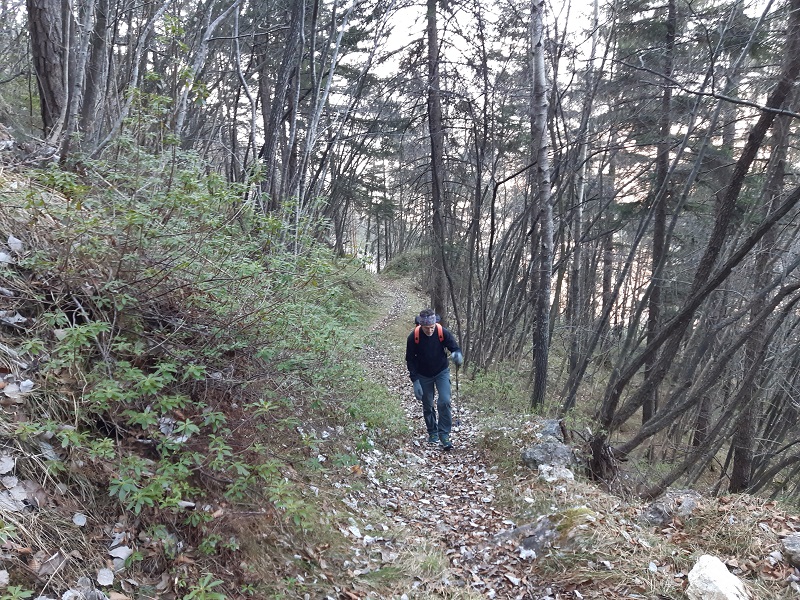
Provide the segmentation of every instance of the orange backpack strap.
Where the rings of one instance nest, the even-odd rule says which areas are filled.
[[[436,325],[436,329],[438,336],[440,342],[444,342],[444,337],[443,328],[441,324],[437,323]],[[417,325],[414,330],[414,340],[415,344],[419,344],[419,334],[421,327],[420,325]]]

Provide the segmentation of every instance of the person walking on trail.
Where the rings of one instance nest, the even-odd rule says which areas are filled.
[[[440,316],[430,309],[423,309],[415,319],[416,327],[407,338],[406,361],[415,396],[422,404],[425,423],[428,435],[428,442],[433,444],[440,443],[443,449],[449,450],[453,446],[450,437],[452,421],[451,412],[451,395],[450,372],[447,355],[445,349],[449,350],[452,359],[457,369],[463,362],[463,356],[454,335],[440,324]],[[435,392],[439,393],[434,410]]]

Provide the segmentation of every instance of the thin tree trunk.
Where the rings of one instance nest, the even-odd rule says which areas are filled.
[[[274,91],[267,119],[264,135],[265,140],[260,156],[265,164],[265,176],[261,189],[268,195],[267,210],[276,212],[280,207],[283,200],[279,198],[276,176],[279,172],[277,154],[281,132],[280,127],[284,117],[286,99],[292,75],[296,70],[300,56],[303,21],[305,17],[305,0],[296,0],[291,3],[292,8],[283,55],[275,82]]]
[[[791,311],[799,300],[800,296],[791,299],[784,309],[781,318],[763,338],[757,359],[750,365],[741,382],[738,393],[727,403],[724,411],[711,431],[709,435],[710,440],[718,441],[731,432],[728,426],[737,410],[747,402],[751,387],[755,384],[755,380],[761,367],[768,348],[768,343],[777,329],[779,324]],[[708,443],[704,446],[692,448],[681,463],[661,480],[642,494],[643,499],[651,499],[658,496],[669,486],[696,464],[706,461],[718,451],[718,447],[713,443]]]
[[[437,0],[427,0],[428,75],[429,79],[428,100],[428,119],[431,148],[431,187],[433,238],[432,249],[431,297],[434,310],[440,315],[444,315],[446,306],[444,256],[444,180],[444,158],[443,151],[444,135],[441,99],[439,64],[439,48],[437,24]]]
[[[81,147],[84,152],[91,153],[94,149],[98,141],[103,122],[107,116],[102,108],[105,99],[108,65],[108,53],[109,47],[108,36],[110,0],[98,0],[95,10],[94,26],[90,38],[89,56],[86,72],[86,84],[81,113],[81,122],[80,129],[82,133]]]
[[[569,285],[567,321],[571,337],[570,343],[568,377],[562,396],[565,396],[574,383],[579,369],[584,326],[586,321],[583,298],[584,292],[583,281],[585,277],[583,254],[583,206],[585,201],[588,166],[588,153],[590,129],[590,116],[593,110],[595,94],[599,78],[595,81],[595,64],[599,33],[599,0],[593,0],[592,41],[591,49],[585,77],[585,95],[580,128],[577,135],[578,141],[576,188],[572,223],[573,251]]]
[[[534,351],[534,381],[531,403],[533,409],[541,408],[544,404],[546,394],[549,357],[549,324],[551,304],[551,291],[553,260],[553,210],[550,179],[551,175],[547,129],[548,105],[548,83],[546,77],[544,54],[544,30],[543,21],[544,1],[534,0],[531,3],[531,15],[529,41],[531,45],[531,70],[532,76],[531,111],[531,128],[533,148],[533,157],[536,164],[536,188],[540,229],[538,286],[536,293],[536,319],[533,343]]]
[[[660,325],[662,305],[663,271],[668,251],[666,234],[668,187],[669,156],[671,132],[671,110],[672,88],[671,81],[673,69],[676,28],[676,19],[675,0],[668,0],[664,64],[663,87],[660,118],[660,135],[657,152],[655,177],[652,190],[655,197],[655,213],[653,225],[652,264],[653,279],[650,294],[646,329],[648,343],[654,338]],[[642,407],[642,423],[646,423],[658,408],[658,385],[645,400]],[[655,365],[656,354],[653,354],[645,364],[645,379]]]
[[[113,123],[109,133],[105,136],[103,140],[95,149],[91,156],[96,159],[105,148],[109,144],[118,136],[134,102],[136,94],[133,93],[139,83],[139,74],[142,67],[149,38],[154,26],[162,17],[173,0],[164,0],[143,28],[137,39],[135,50],[131,59],[131,72],[126,91],[126,101]]]
[[[87,67],[89,60],[89,49],[91,33],[95,19],[95,0],[83,0],[78,7],[79,23],[73,23],[71,38],[69,81],[70,88],[68,108],[64,126],[64,134],[60,141],[60,158],[63,163],[68,159],[73,141],[77,141],[81,133],[81,107],[84,101],[84,92],[86,88]]]
[[[245,150],[240,169],[236,170],[236,174],[242,182],[247,182],[247,173],[248,161],[250,154],[255,152],[256,144],[256,129],[257,103],[250,90],[242,70],[241,61],[241,55],[239,39],[239,26],[240,8],[237,4],[234,15],[234,28],[233,32],[234,44],[234,60],[241,90],[246,94],[250,108],[250,117],[248,131],[249,132],[247,149]],[[237,139],[237,131],[238,127],[234,124],[231,136],[234,141]]]
[[[733,462],[729,490],[732,494],[746,491],[750,484],[753,465],[759,409],[757,386],[751,386],[744,408],[739,418],[732,443],[734,447]],[[790,133],[789,117],[779,116],[776,120],[765,187],[761,203],[762,219],[775,209],[784,181],[786,156]],[[775,241],[775,235],[771,230],[764,237],[755,250],[753,289],[756,294],[756,300],[751,309],[751,319],[755,318],[764,306],[766,300],[758,293],[766,284],[770,275],[768,271],[770,254]],[[753,334],[748,341],[745,348],[746,365],[753,365],[758,356],[760,346],[763,342],[766,327],[763,323]]]
[[[735,167],[731,183],[718,195],[716,220],[704,254],[696,270],[690,292],[684,306],[669,323],[665,325],[641,353],[619,376],[611,381],[607,390],[600,416],[600,425],[607,430],[619,425],[638,409],[664,377],[697,308],[713,289],[727,277],[733,267],[745,257],[741,251],[748,252],[775,221],[771,218],[758,229],[757,240],[751,236],[748,240],[724,267],[714,272],[713,268],[727,238],[728,231],[745,177],[776,115],[774,110],[782,107],[790,92],[800,69],[800,6],[792,10],[792,21],[787,34],[786,59],[783,70],[774,89],[770,95],[758,121],[751,130],[747,142]],[[644,364],[663,344],[665,346],[649,377],[626,403],[625,410],[617,410],[617,404],[625,387]],[[799,198],[797,189],[782,206],[787,212]],[[800,0],[792,0],[793,5],[800,4]]]
[[[196,79],[203,68],[208,54],[210,41],[216,29],[228,16],[231,12],[237,9],[240,0],[235,1],[229,6],[212,21],[210,12],[206,27],[196,50],[194,59],[183,84],[177,103],[174,131],[176,135],[182,138],[184,131],[184,124],[187,113],[189,96],[194,86]]]

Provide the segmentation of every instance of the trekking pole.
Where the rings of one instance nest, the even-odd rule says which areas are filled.
[[[460,415],[458,408],[459,379],[458,378],[459,369],[459,365],[455,365],[455,374],[456,388],[456,392],[454,396],[454,404],[456,416],[455,426],[459,427],[461,426]]]

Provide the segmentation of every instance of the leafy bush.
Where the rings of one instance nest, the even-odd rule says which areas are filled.
[[[50,439],[62,458],[40,464],[53,476],[80,485],[83,495],[93,495],[99,485],[107,499],[99,509],[136,515],[141,524],[170,522],[169,533],[193,545],[205,556],[241,551],[215,520],[213,506],[264,507],[286,527],[301,533],[324,521],[315,496],[307,494],[309,446],[295,431],[337,418],[360,444],[364,433],[351,422],[365,423],[390,435],[402,430],[404,420],[398,408],[365,382],[356,357],[361,340],[362,300],[372,293],[360,264],[337,260],[310,235],[325,228],[306,218],[296,219],[288,203],[283,213],[265,214],[243,201],[247,191],[207,172],[199,159],[189,154],[152,155],[131,144],[128,169],[86,160],[84,177],[53,168],[41,172],[0,217],[0,230],[26,237],[27,252],[8,272],[14,288],[21,291],[15,307],[31,323],[13,342],[25,360],[38,366],[37,381],[25,416],[9,434],[36,456],[40,439]],[[187,598],[215,598],[240,588],[198,570],[187,579]],[[71,575],[66,568],[58,575],[67,581]]]
[[[523,385],[519,377],[512,370],[511,375],[506,376],[502,368],[490,371],[479,371],[473,378],[461,377],[460,386],[465,396],[480,399],[481,406],[494,417],[502,419],[506,414],[509,418],[527,412],[530,404],[530,392]]]
[[[414,276],[420,274],[427,261],[422,251],[415,249],[403,253],[391,259],[388,264],[384,267],[383,273],[387,275],[396,276]]]

